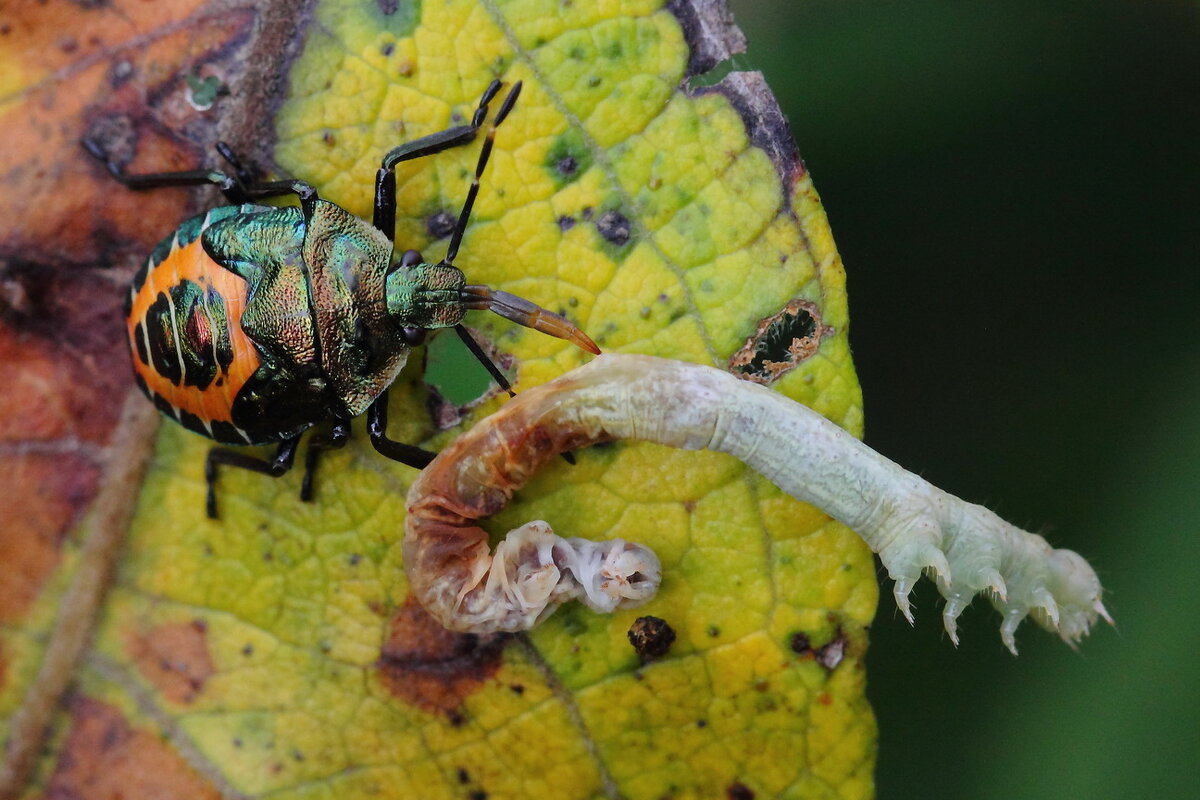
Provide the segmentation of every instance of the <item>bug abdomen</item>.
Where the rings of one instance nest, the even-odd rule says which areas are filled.
[[[235,397],[263,362],[257,349],[239,325],[250,288],[246,280],[214,262],[204,250],[198,234],[207,219],[196,224],[190,219],[173,237],[157,249],[131,289],[127,322],[135,374],[142,389],[161,411],[189,429],[223,443],[236,444],[258,443],[255,438],[233,424],[231,411]],[[186,244],[179,243],[188,224],[197,229]]]

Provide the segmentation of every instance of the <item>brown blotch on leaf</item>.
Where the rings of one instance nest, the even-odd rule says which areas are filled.
[[[0,472],[4,475],[2,488],[4,521],[0,528],[0,563],[3,567],[3,576],[0,580],[0,623],[19,623],[59,564],[63,542],[67,534],[76,525],[98,486],[99,468],[86,457],[70,453],[0,453]]]
[[[754,333],[730,359],[729,370],[738,377],[760,384],[772,383],[816,353],[823,338],[833,334],[834,330],[821,322],[820,308],[809,301],[794,299],[778,312],[760,320]]]
[[[726,3],[718,0],[668,0],[666,8],[679,22],[689,49],[689,59],[686,76],[690,78],[708,72],[734,55],[745,51],[746,43],[744,35],[734,22],[733,16]]]
[[[636,652],[644,663],[660,658],[666,655],[676,638],[676,634],[672,627],[663,619],[652,616],[644,616],[636,619],[627,633],[627,637]]]
[[[69,702],[71,726],[44,795],[48,798],[152,798],[156,800],[220,800],[220,792],[196,772],[156,733],[136,728],[113,706],[87,697],[77,696]]]
[[[715,93],[723,95],[738,113],[746,127],[751,143],[767,154],[779,175],[784,188],[783,195],[784,210],[790,210],[792,185],[804,177],[807,173],[786,118],[761,72],[732,72],[715,85],[701,88],[692,93],[696,95]]]
[[[170,701],[177,704],[191,703],[201,692],[207,679],[215,672],[214,665],[208,650],[206,636],[206,624],[201,620],[163,624],[145,632],[127,632],[125,646],[127,653],[143,677],[152,684]]]
[[[503,649],[512,637],[506,634],[477,635],[452,632],[444,628],[419,605],[411,595],[390,620],[388,634],[376,666],[379,678],[388,691],[405,703],[429,712],[442,714],[453,724],[462,724],[461,707],[464,701],[497,673],[502,663]]]

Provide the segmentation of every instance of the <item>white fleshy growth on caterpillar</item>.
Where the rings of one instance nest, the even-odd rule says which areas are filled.
[[[530,627],[567,599],[578,596],[598,612],[647,601],[657,589],[660,573],[657,557],[641,544],[560,539],[540,520],[514,530],[489,556],[485,534],[471,527],[470,566],[448,556],[447,531],[497,510],[549,455],[547,441],[564,448],[621,438],[640,439],[685,449],[711,449],[733,454],[797,499],[811,503],[856,531],[877,554],[895,582],[895,602],[912,623],[908,595],[921,574],[931,575],[946,600],[942,623],[957,644],[957,617],[977,594],[984,593],[1002,615],[1001,638],[1015,654],[1015,629],[1028,615],[1073,646],[1100,616],[1112,623],[1102,604],[1100,582],[1086,561],[1073,551],[1052,549],[1042,537],[1016,528],[983,507],[960,500],[896,465],[813,411],[781,395],[711,367],[644,356],[610,354],[520,396],[459,439],[426,470],[410,490],[404,561],[421,602],[446,625],[457,630],[515,630]]]
[[[657,556],[648,548],[618,539],[599,542],[577,538],[566,539],[555,534],[547,522],[536,520],[510,531],[489,558],[477,560],[471,579],[461,585],[456,604],[456,617],[459,629],[480,632],[527,630],[564,602],[575,598],[599,613],[611,613],[617,609],[637,607],[654,596],[661,581],[661,568]]]

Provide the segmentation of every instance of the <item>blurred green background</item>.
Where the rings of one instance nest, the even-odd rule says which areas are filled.
[[[785,112],[823,200],[848,271],[854,357],[864,390],[869,444],[941,486],[1085,554],[1100,572],[1119,630],[1099,629],[1076,653],[1029,622],[1018,634],[1021,656],[1014,660],[998,641],[998,615],[978,603],[962,619],[963,645],[956,650],[942,632],[937,592],[923,586],[913,630],[898,616],[886,585],[869,655],[870,692],[881,728],[879,798],[1200,798],[1200,575],[1200,202],[1200,4],[1158,2],[1017,2],[733,0],[735,14],[751,45],[736,67],[763,70]]]

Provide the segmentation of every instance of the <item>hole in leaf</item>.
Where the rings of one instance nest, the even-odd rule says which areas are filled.
[[[739,377],[758,383],[767,384],[776,380],[816,353],[823,338],[833,333],[833,329],[822,324],[819,307],[810,302],[794,298],[780,311],[759,321],[755,332],[730,360],[730,370]]]
[[[490,375],[453,334],[432,337],[427,346],[427,361],[425,379],[449,403],[460,406],[465,405],[481,397],[491,389],[493,384]]]

